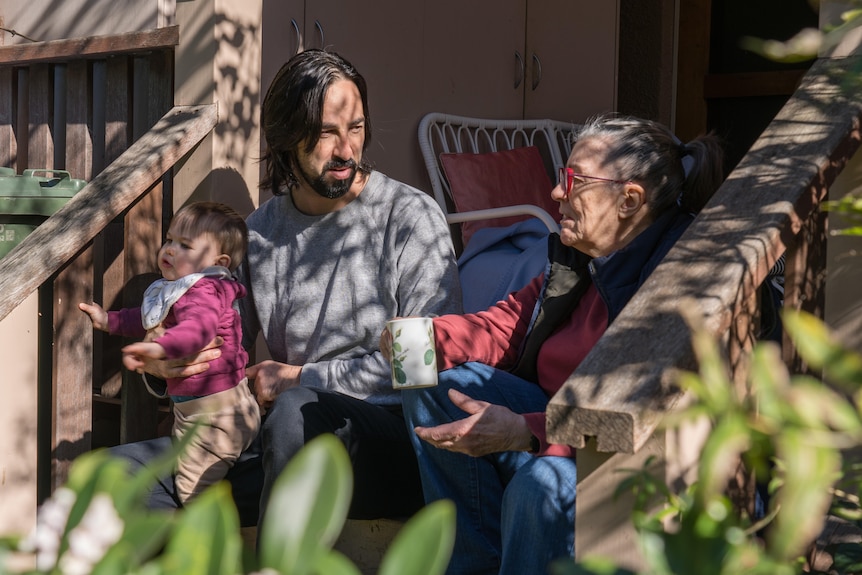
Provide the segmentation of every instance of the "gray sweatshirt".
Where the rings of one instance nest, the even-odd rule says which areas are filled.
[[[301,385],[337,391],[378,404],[399,404],[400,396],[392,389],[389,364],[378,351],[379,336],[387,320],[397,316],[426,316],[461,312],[461,294],[453,248],[445,219],[438,205],[427,194],[373,171],[359,197],[340,210],[320,216],[307,216],[296,209],[289,194],[270,199],[248,217],[249,245],[248,255],[238,273],[250,294],[240,300],[244,346],[251,347],[261,329],[272,360],[302,367]]]

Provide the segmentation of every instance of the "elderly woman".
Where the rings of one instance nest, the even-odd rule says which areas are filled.
[[[434,319],[440,373],[438,387],[403,391],[403,407],[418,459],[426,502],[448,497],[457,504],[457,535],[448,574],[544,574],[551,559],[573,555],[576,470],[572,447],[547,443],[544,414],[550,397],[562,386],[721,182],[722,153],[716,138],[707,135],[683,145],[665,126],[636,118],[600,117],[585,124],[552,193],[562,216],[560,233],[549,236],[547,272],[484,312],[464,315],[446,315]],[[388,356],[390,343],[384,331],[380,347]]]

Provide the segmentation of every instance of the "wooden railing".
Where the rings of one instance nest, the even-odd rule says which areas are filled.
[[[163,237],[163,223],[172,215],[171,168],[215,127],[217,112],[214,106],[173,108],[173,52],[179,37],[177,26],[145,32],[0,47],[0,164],[22,173],[25,168],[63,169],[90,183],[0,261],[0,322],[32,292],[38,290],[40,303],[39,382],[40,405],[51,406],[39,414],[39,433],[46,433],[47,456],[39,460],[40,499],[64,481],[69,463],[78,455],[92,448],[93,408],[103,402],[118,412],[120,441],[155,436],[159,406],[138,385],[124,385],[119,362],[119,340],[94,334],[88,318],[77,309],[77,302],[95,300],[110,308],[131,303],[157,271],[155,255]]]
[[[858,58],[818,60],[809,70],[798,89],[713,198],[551,402],[548,409],[549,434],[554,441],[578,446],[578,507],[576,531],[578,553],[601,552],[616,557],[631,557],[637,548],[630,529],[624,533],[630,508],[614,513],[613,486],[620,480],[614,469],[638,467],[650,455],[659,455],[667,481],[672,484],[696,466],[696,449],[688,462],[680,455],[680,445],[696,441],[694,434],[680,439],[657,428],[662,416],[686,398],[674,381],[677,370],[696,370],[689,328],[681,314],[684,308],[702,317],[706,330],[725,343],[737,386],[745,383],[747,353],[753,344],[757,309],[757,289],[774,263],[786,250],[785,307],[805,310],[823,318],[825,266],[826,218],[817,208],[832,183],[859,146],[862,121],[862,93],[846,80],[859,67]],[[783,342],[787,364],[799,370],[791,343]]]

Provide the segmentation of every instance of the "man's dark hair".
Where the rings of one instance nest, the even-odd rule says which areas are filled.
[[[261,120],[262,129],[267,145],[263,158],[266,172],[260,187],[270,189],[275,196],[284,193],[284,186],[292,187],[298,184],[292,169],[297,159],[296,152],[303,143],[306,153],[313,151],[321,135],[323,105],[327,90],[336,81],[343,79],[351,80],[357,87],[363,104],[365,135],[363,153],[371,142],[371,124],[368,103],[366,82],[352,64],[336,53],[317,49],[309,49],[297,54],[284,64],[271,83],[263,102]],[[364,155],[358,169],[366,173],[372,170]]]

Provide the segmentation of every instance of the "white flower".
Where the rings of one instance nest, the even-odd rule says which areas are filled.
[[[93,567],[102,559],[110,547],[118,541],[123,533],[124,525],[116,511],[111,498],[107,494],[99,493],[94,496],[79,524],[69,533],[68,538],[69,547],[60,560],[59,565],[65,575],[85,575],[91,572]]]
[[[51,570],[57,562],[57,555],[69,515],[76,498],[76,494],[68,488],[58,488],[51,497],[43,503],[38,512],[36,526],[20,544],[19,548],[23,551],[36,553],[37,569],[41,571]]]

